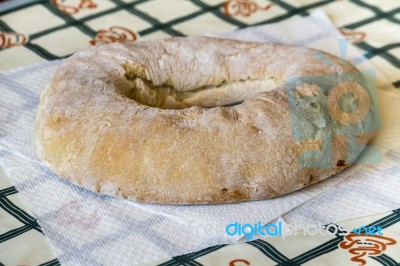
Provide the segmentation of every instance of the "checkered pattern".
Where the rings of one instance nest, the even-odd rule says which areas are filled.
[[[120,26],[134,31],[140,39],[144,40],[174,36],[199,35],[206,33],[220,33],[250,26],[276,22],[298,15],[307,16],[312,9],[323,8],[334,22],[348,38],[353,40],[357,47],[368,53],[367,57],[381,70],[395,87],[400,88],[400,42],[397,34],[400,30],[400,2],[396,0],[354,0],[346,1],[324,0],[298,0],[294,1],[280,0],[267,1],[263,0],[177,0],[166,4],[161,0],[81,0],[81,6],[78,1],[62,0],[42,0],[0,13],[0,30],[15,46],[8,47],[4,45],[0,53],[0,69],[15,67],[45,60],[51,60],[68,57],[72,53],[88,46],[101,30],[109,30],[113,26]],[[26,38],[26,42],[21,42],[22,35]],[[15,36],[8,33],[23,34]],[[239,4],[243,4],[239,9]]]
[[[126,39],[137,40],[145,40],[175,36],[198,35],[231,31],[253,25],[259,25],[283,21],[294,16],[306,16],[315,8],[323,8],[336,25],[386,76],[395,87],[400,88],[400,45],[398,36],[400,15],[400,2],[396,0],[364,0],[337,1],[333,0],[273,0],[269,1],[259,0],[224,1],[220,0],[176,0],[166,5],[164,0],[101,0],[81,1],[81,6],[76,5],[78,1],[62,0],[41,0],[0,13],[0,70],[44,61],[63,58],[96,42],[120,41]],[[336,236],[329,239],[300,239],[296,249],[286,249],[282,247],[288,242],[279,242],[279,239],[257,240],[245,244],[214,246],[201,251],[165,260],[159,265],[214,265],[226,257],[234,261],[235,256],[249,255],[251,259],[258,258],[254,265],[296,265],[306,263],[317,265],[325,265],[327,259],[347,258],[350,266],[350,256],[348,252],[337,247],[343,237]],[[23,211],[21,206],[13,197],[17,196],[15,188],[9,186],[0,191],[0,204],[14,221],[11,227],[0,232],[0,248],[12,240],[31,234],[43,236],[35,218]],[[94,252],[88,253],[99,260],[90,260],[85,252],[82,260],[92,265],[104,260],[108,253],[101,249],[106,243],[120,242],[121,246],[127,246],[132,241],[138,240],[136,236],[129,238],[129,234],[138,227],[131,224],[122,224],[123,230],[118,230],[107,236],[95,235],[96,241],[90,244]],[[74,238],[62,238],[58,231],[69,230],[74,224],[76,217],[71,216],[71,226],[61,225],[55,229],[50,227],[47,233],[64,245],[65,254],[62,254],[64,261],[83,250],[77,250]],[[373,221],[383,227],[388,235],[396,238],[399,244],[399,209]],[[397,247],[388,247],[387,253],[369,257],[368,265],[374,262],[378,265],[397,265],[400,260]],[[151,228],[151,223],[164,223],[161,219],[144,219],[139,222],[150,225],[149,232],[137,232],[144,243],[146,234],[158,234]],[[157,247],[164,249],[177,243],[161,237]],[[60,211],[62,215],[74,213],[74,208],[82,207],[73,205]],[[58,259],[49,258],[43,265],[59,265]],[[55,223],[57,215],[41,215]],[[71,198],[76,198],[76,202],[84,201],[73,194],[69,184]],[[84,226],[85,217],[80,217],[79,226]],[[238,3],[253,3],[243,5],[241,9],[237,9]],[[292,250],[296,250],[302,254],[288,254]],[[46,179],[35,177],[37,182],[42,182]],[[24,103],[29,109],[32,113],[33,107]],[[118,239],[122,235],[127,235],[126,239]],[[226,261],[222,261],[220,265],[227,265]],[[97,212],[89,210],[88,215]],[[15,115],[6,115],[15,119]],[[4,132],[0,130],[0,138]],[[353,223],[360,225],[360,221]]]
[[[0,235],[0,243],[8,240],[26,232],[32,229],[42,233],[42,231],[35,218],[31,216],[17,206],[6,197],[18,192],[14,187],[10,187],[0,190],[0,207],[23,224],[21,227],[9,231]]]
[[[23,264],[28,265],[41,265],[52,266],[61,265],[52,250],[48,241],[43,234],[42,230],[38,223],[37,219],[25,211],[25,207],[21,200],[15,187],[10,185],[4,175],[0,181],[0,250],[7,250],[8,256],[0,255],[0,265],[19,265]],[[18,254],[25,250],[26,245],[35,253],[40,253],[37,255],[33,255],[28,258],[22,258],[22,262],[20,256],[12,256],[12,254]],[[34,243],[37,248],[31,248]],[[0,170],[0,176],[3,174]]]
[[[357,265],[357,263],[351,260],[348,250],[341,248],[339,244],[344,240],[345,236],[341,234],[346,232],[339,229],[336,233],[323,236],[292,237],[283,240],[279,237],[260,239],[241,244],[213,246],[199,251],[144,265],[151,266],[179,266],[183,265],[198,266],[225,265],[259,265],[276,265],[283,266],[306,265]],[[370,255],[366,254],[364,258],[366,265],[375,265],[396,266],[400,265],[399,241],[400,239],[400,208],[391,212],[366,218],[340,223],[338,228],[347,228],[345,229],[358,228],[360,224],[367,227],[376,226],[380,226],[384,237],[387,234],[397,242],[394,246],[387,246],[383,253],[375,255]],[[295,250],[302,250],[298,247],[304,246],[304,251],[294,256],[286,254],[294,251],[288,247],[288,245],[296,247]],[[326,227],[333,233],[333,227]],[[299,231],[298,235],[301,236],[303,233]],[[343,258],[341,261],[337,258]],[[348,261],[344,260],[348,257]]]

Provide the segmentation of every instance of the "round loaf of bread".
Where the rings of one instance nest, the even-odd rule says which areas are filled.
[[[288,193],[320,181],[339,172],[355,161],[373,134],[374,123],[373,102],[364,86],[362,77],[351,64],[331,55],[308,48],[202,37],[189,37],[150,41],[107,44],[93,47],[75,54],[61,64],[41,96],[35,128],[35,145],[38,156],[57,174],[85,188],[104,194],[137,201],[166,204],[204,204],[266,199]]]

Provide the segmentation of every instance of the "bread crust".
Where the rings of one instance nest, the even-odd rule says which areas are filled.
[[[305,167],[300,165],[300,158],[305,150],[321,148],[321,139],[299,140],[293,136],[293,121],[286,81],[294,78],[324,75],[337,75],[344,72],[357,72],[350,64],[328,54],[324,54],[333,64],[329,65],[318,59],[316,50],[265,43],[258,43],[200,37],[168,39],[136,43],[110,44],[93,47],[72,56],[59,66],[49,84],[42,93],[35,128],[35,143],[37,154],[57,174],[85,188],[104,194],[137,201],[166,204],[193,204],[222,203],[265,199],[289,193],[329,177],[348,167],[346,138],[369,132],[372,124],[361,122],[356,125],[357,131],[341,133],[333,127],[334,121],[325,117],[322,126],[312,119],[309,115],[319,111],[312,108],[295,115],[298,119],[314,127],[313,136],[322,136],[336,131],[332,167]],[[209,108],[196,106],[196,99],[184,102],[174,99],[149,100],[156,108],[137,102],[131,93],[139,88],[138,82],[147,82],[152,89],[171,88],[179,94],[210,89],[205,96],[196,96],[199,102],[205,101],[221,91],[221,86],[232,92],[241,84],[252,84],[253,88],[263,88],[256,94],[249,94],[243,88],[236,90],[247,93],[234,99],[243,98],[244,102],[231,106],[220,106]],[[324,151],[318,156],[307,160],[322,160],[329,157],[329,151]],[[327,110],[327,97],[322,97],[318,103],[320,109]],[[231,97],[220,93],[215,99]],[[259,85],[257,81],[273,81]],[[365,145],[357,153],[361,152]]]

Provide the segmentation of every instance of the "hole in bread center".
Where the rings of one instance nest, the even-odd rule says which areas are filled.
[[[220,106],[232,106],[241,103],[247,99],[250,99],[261,93],[272,90],[279,85],[278,79],[272,76],[261,80],[257,79],[253,79],[225,81],[219,84],[213,84],[202,86],[189,90],[181,89],[179,90],[173,87],[173,81],[167,82],[170,84],[160,85],[154,85],[151,80],[146,80],[143,75],[139,75],[136,73],[131,73],[127,71],[126,76],[131,83],[131,87],[126,94],[126,96],[144,105],[166,109],[181,109],[188,108],[192,106],[199,106],[208,108]]]

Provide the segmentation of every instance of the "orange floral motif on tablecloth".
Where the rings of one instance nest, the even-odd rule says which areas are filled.
[[[348,249],[349,252],[354,255],[351,260],[360,263],[360,265],[366,265],[366,260],[362,257],[367,256],[377,256],[381,254],[386,250],[387,245],[393,245],[397,243],[395,239],[379,235],[353,234],[355,233],[346,235],[344,240],[338,244],[343,249]]]
[[[270,9],[273,5],[272,3],[265,5],[264,7],[259,5],[258,3],[253,0],[227,0],[224,4],[224,5],[223,9],[225,14],[232,17],[237,16],[243,16],[248,17],[257,12],[258,11],[266,11]]]
[[[67,14],[77,14],[80,10],[85,9],[94,9],[98,6],[97,5],[94,1],[95,0],[52,0],[52,4],[54,5],[64,13]]]
[[[348,40],[354,44],[357,44],[362,42],[366,37],[366,33],[364,32],[357,31],[353,31],[341,28],[340,31]]]
[[[232,260],[229,262],[229,266],[239,266],[250,265],[250,262],[244,259],[234,259],[236,260]]]
[[[95,45],[101,43],[123,42],[128,40],[133,41],[137,40],[137,34],[129,29],[121,26],[113,26],[108,29],[108,30],[104,29],[100,29],[97,33],[96,37],[90,41],[90,44]]]
[[[0,32],[0,49],[8,48],[10,47],[24,45],[27,43],[28,39],[24,34],[8,32]]]

